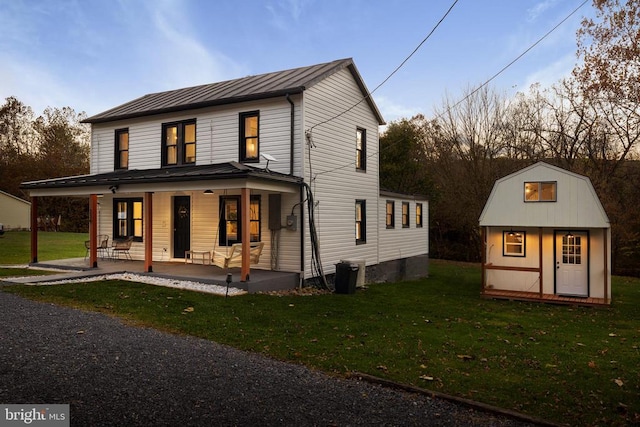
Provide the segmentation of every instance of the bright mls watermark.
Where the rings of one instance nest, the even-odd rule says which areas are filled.
[[[51,426],[60,427],[66,427],[70,426],[70,409],[68,404],[54,404],[50,405],[44,404],[0,404],[0,427],[11,426],[28,426],[47,427]]]

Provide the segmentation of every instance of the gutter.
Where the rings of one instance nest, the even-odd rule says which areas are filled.
[[[287,93],[286,96],[287,101],[291,104],[290,115],[290,170],[289,174],[293,176],[294,166],[294,104],[290,97],[290,93]]]

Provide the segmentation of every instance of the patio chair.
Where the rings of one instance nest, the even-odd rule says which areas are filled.
[[[98,254],[102,259],[110,258],[109,247],[108,243],[109,239],[109,235],[98,235],[98,246],[97,248]],[[90,249],[90,240],[86,240],[84,243],[86,249],[85,256],[85,260],[87,259]]]
[[[133,241],[133,237],[129,237],[125,239],[114,239],[112,244],[111,251],[111,258],[115,260],[120,259],[120,254],[123,254],[125,257],[125,259],[132,260],[132,258],[129,252]]]
[[[236,243],[227,248],[227,252],[223,253],[215,251],[212,251],[212,263],[221,268],[225,268],[240,267],[242,263],[242,243]],[[250,242],[250,264],[258,264],[264,246],[264,242]]]

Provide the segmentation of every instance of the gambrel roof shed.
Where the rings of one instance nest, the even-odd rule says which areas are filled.
[[[609,220],[589,178],[543,162],[539,162],[496,181],[486,204],[479,219],[480,226],[582,228],[610,228]],[[528,203],[525,199],[526,183],[555,183],[555,198],[554,202]]]

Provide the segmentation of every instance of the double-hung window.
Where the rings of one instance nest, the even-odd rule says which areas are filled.
[[[395,227],[395,202],[393,201],[387,201],[386,204],[386,227],[387,229],[391,229]]]
[[[134,198],[118,199],[113,199],[113,239],[119,239],[133,237],[135,241],[142,241],[143,235],[143,198]]]
[[[356,128],[356,170],[361,171],[366,171],[366,130],[361,128]]]
[[[242,217],[241,200],[239,196],[220,196],[221,210],[219,241],[219,246],[229,246],[233,244],[242,242]],[[261,241],[261,197],[253,194],[250,198],[249,217],[249,233],[251,242],[256,242]]]
[[[173,166],[189,164],[195,164],[196,160],[196,121],[194,119],[186,121],[170,123],[166,123],[162,125],[162,166]]]
[[[515,231],[511,230],[509,231],[503,231],[503,256],[509,256],[524,257],[526,254],[526,232],[522,231]]]
[[[240,150],[239,157],[241,162],[259,162],[259,111],[248,112],[240,113],[239,119],[240,123]]]
[[[402,205],[402,227],[405,228],[409,228],[410,226],[410,222],[409,203],[407,202],[403,202]]]
[[[115,132],[115,150],[114,169],[128,169],[129,149],[129,133],[128,129],[117,129]]]
[[[356,200],[355,205],[355,230],[356,244],[362,244],[366,243],[366,200]]]
[[[416,227],[419,228],[423,227],[423,214],[422,210],[423,206],[422,203],[416,203]]]

